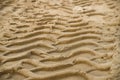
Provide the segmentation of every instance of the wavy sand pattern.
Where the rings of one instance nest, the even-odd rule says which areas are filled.
[[[119,47],[120,17],[119,13],[120,13],[120,0],[0,0],[0,80],[120,80],[120,75]]]

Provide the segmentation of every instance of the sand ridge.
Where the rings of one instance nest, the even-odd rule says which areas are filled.
[[[120,10],[119,6],[120,2],[119,0],[8,0],[6,1],[0,0],[0,34],[0,80],[120,80],[119,69],[120,64],[119,59],[119,46],[120,16],[119,14]]]

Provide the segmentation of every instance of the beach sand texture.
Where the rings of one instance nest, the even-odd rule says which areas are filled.
[[[120,80],[120,22],[120,0],[0,0],[0,80]]]

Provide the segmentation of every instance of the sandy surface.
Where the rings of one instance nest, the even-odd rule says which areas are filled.
[[[120,0],[0,0],[0,80],[120,80],[120,51],[119,47],[120,39]]]

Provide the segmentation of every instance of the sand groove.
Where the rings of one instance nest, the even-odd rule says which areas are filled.
[[[118,45],[119,41],[117,36],[119,31],[118,29],[119,25],[118,4],[119,0],[19,0],[15,0],[11,1],[11,0],[6,1],[0,0],[0,19],[1,17],[0,26],[0,66],[0,80],[120,80],[113,77],[117,75],[115,68],[116,64],[113,62],[116,61],[115,55],[117,55],[119,50]]]

